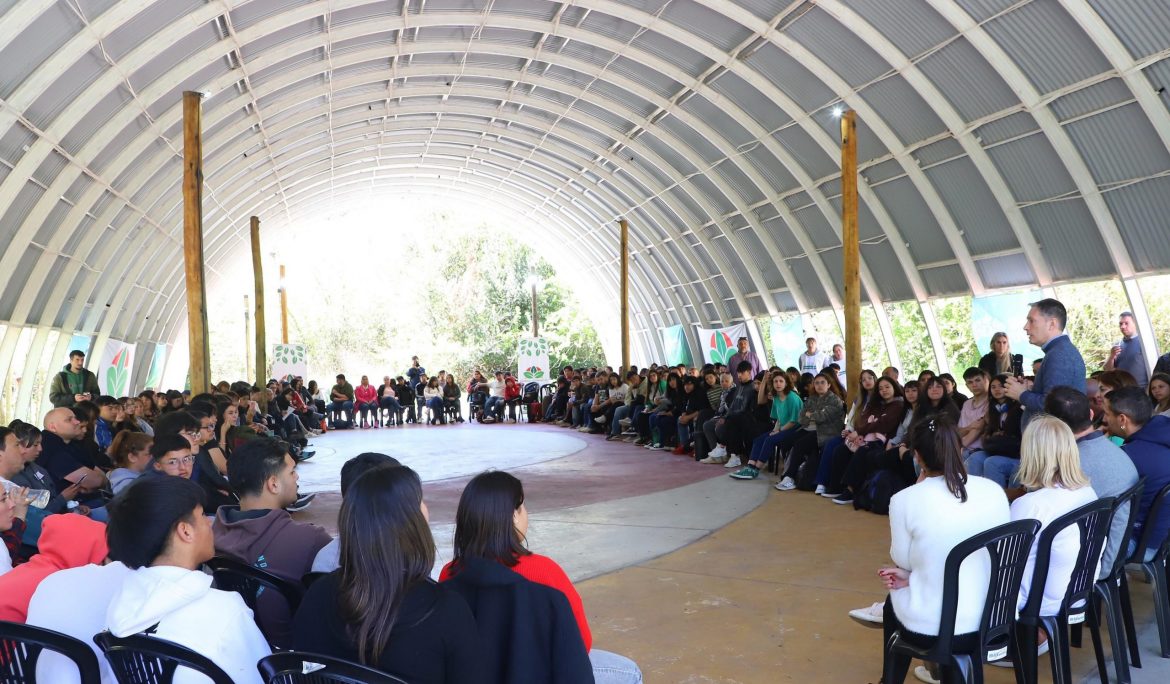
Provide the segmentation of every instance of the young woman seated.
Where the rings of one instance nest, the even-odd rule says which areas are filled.
[[[1019,464],[1021,437],[1022,405],[1005,394],[1007,375],[1001,375],[991,379],[987,415],[982,442],[982,449],[969,455],[965,461],[970,474],[986,477],[1006,488]]]
[[[775,488],[780,491],[796,489],[796,479],[802,466],[810,457],[817,458],[827,442],[840,435],[844,427],[844,400],[835,373],[822,371],[809,382],[810,394],[804,403],[798,419],[800,430],[796,432],[789,449],[784,472],[780,481]],[[812,464],[814,471],[817,466]]]
[[[824,496],[832,495],[835,504],[850,504],[860,483],[853,481],[845,482],[846,471],[857,453],[871,451],[884,452],[888,441],[894,436],[903,419],[906,409],[902,395],[902,389],[896,381],[884,376],[875,381],[875,390],[861,414],[860,419],[854,422],[854,430],[847,435],[844,442],[833,452],[829,482],[825,485],[829,491]]]
[[[758,477],[760,469],[765,467],[778,446],[782,450],[789,449],[800,431],[799,420],[804,401],[789,383],[789,377],[785,372],[777,370],[769,374],[759,388],[760,399],[768,397],[767,401],[770,405],[770,418],[774,421],[771,431],[757,436],[752,443],[751,453],[744,468],[730,474],[733,479],[754,479]]]

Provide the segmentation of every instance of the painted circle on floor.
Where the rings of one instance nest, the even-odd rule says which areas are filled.
[[[415,470],[424,482],[470,476],[489,468],[507,470],[561,458],[577,452],[588,444],[569,431],[559,432],[525,430],[515,425],[465,425],[395,427],[333,431],[309,440],[314,457],[298,465],[299,489],[302,493],[340,491],[340,470],[345,461],[360,453],[373,451],[389,455]]]

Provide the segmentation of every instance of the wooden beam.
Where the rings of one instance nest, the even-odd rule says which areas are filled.
[[[860,267],[858,221],[858,179],[856,133],[856,112],[847,109],[841,116],[841,130],[842,152],[841,163],[842,183],[842,228],[844,279],[845,344],[847,376],[848,405],[852,405],[859,393],[859,372],[863,369],[862,348],[860,325]]]
[[[203,163],[201,117],[201,93],[188,91],[183,93],[183,119],[184,149],[183,186],[184,260],[188,317],[190,390],[195,394],[207,392],[210,386],[209,347],[207,328],[206,293],[204,275],[203,224],[202,205],[203,183]]]
[[[279,264],[279,284],[281,324],[281,334],[282,344],[288,344],[288,321],[287,300],[286,283],[285,268],[284,264]]]
[[[250,219],[250,230],[254,279],[254,285],[255,307],[254,311],[255,339],[255,384],[259,387],[265,386],[267,381],[266,332],[264,305],[264,287],[262,263],[262,256],[259,233],[260,229],[260,219],[253,215]]]
[[[254,371],[254,350],[252,349],[253,335],[252,318],[250,300],[250,296],[245,293],[244,298],[245,338],[245,360],[246,370],[245,377],[249,378],[253,377]]]
[[[625,218],[619,220],[620,232],[620,307],[622,363],[623,372],[628,371],[630,364],[630,336],[628,303],[629,299],[629,261],[628,238],[628,222]]]

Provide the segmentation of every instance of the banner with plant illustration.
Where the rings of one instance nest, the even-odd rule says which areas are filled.
[[[747,336],[747,324],[742,323],[722,328],[709,329],[700,327],[698,331],[705,362],[715,364],[726,364],[737,351],[736,345],[738,338]]]
[[[102,353],[101,361],[96,373],[101,393],[118,398],[130,395],[134,352],[134,346],[118,340],[108,339]]]
[[[162,377],[167,355],[167,344],[157,343],[154,347],[145,385],[145,389],[158,390],[162,388]]]
[[[270,378],[275,378],[282,381],[298,376],[304,378],[308,376],[307,359],[307,346],[302,344],[277,344],[273,347]]]
[[[518,345],[518,370],[517,377],[523,385],[529,382],[536,382],[542,385],[553,382],[550,371],[549,346],[548,340],[542,337],[520,337]]]
[[[666,364],[672,366],[682,364],[689,366],[694,365],[689,347],[684,326],[676,325],[660,329]]]

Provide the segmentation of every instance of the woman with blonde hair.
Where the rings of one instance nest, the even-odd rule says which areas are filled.
[[[1042,529],[1058,518],[1098,498],[1080,464],[1079,450],[1071,427],[1053,416],[1041,414],[1031,420],[1022,435],[1020,464],[1016,479],[1028,492],[1013,502],[1010,507],[1012,520],[1034,519],[1041,521]],[[1039,615],[1054,615],[1060,610],[1080,549],[1079,529],[1073,526],[1059,533],[1053,540],[1049,567]],[[1038,536],[1032,546],[1024,572],[1016,609],[1022,609],[1027,602],[1037,553]],[[1041,641],[1040,652],[1047,652],[1047,641]],[[997,665],[1010,666],[1008,662],[998,660]]]

